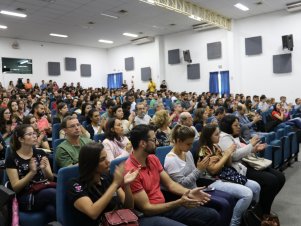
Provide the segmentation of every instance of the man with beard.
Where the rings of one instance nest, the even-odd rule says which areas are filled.
[[[39,131],[43,133],[48,133],[46,134],[51,135],[52,128],[50,123],[48,121],[45,115],[45,107],[42,102],[37,102],[33,104],[32,109],[32,113],[36,119],[37,121]]]
[[[134,151],[127,160],[125,164],[125,170],[126,172],[141,168],[139,174],[134,181],[130,185],[133,195],[135,206],[147,216],[151,216],[158,215],[164,217],[162,221],[162,225],[178,225],[180,223],[191,226],[214,225],[219,225],[220,221],[220,215],[213,209],[201,206],[210,200],[210,196],[199,188],[190,190],[185,188],[176,182],[172,180],[164,170],[158,158],[154,155],[156,147],[156,139],[154,130],[147,125],[140,125],[133,128],[130,134],[130,138]],[[181,197],[173,201],[166,202],[160,187],[160,183],[170,192]]]

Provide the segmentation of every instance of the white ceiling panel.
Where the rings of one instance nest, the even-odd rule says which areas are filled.
[[[5,37],[24,39],[46,42],[52,42],[66,44],[104,48],[108,48],[126,44],[130,42],[130,38],[123,36],[123,32],[139,33],[140,37],[148,35],[149,36],[162,35],[191,29],[192,25],[198,23],[188,17],[159,7],[144,3],[138,0],[0,0],[0,10],[15,10],[18,8],[23,8],[28,17],[23,19],[0,15],[0,24],[8,25],[8,29],[0,31],[0,36]],[[190,1],[202,7],[209,9],[229,18],[238,19],[270,12],[278,10],[284,10],[287,3],[295,2],[297,0],[240,0],[241,3],[249,7],[250,11],[244,12],[234,7],[238,0],[192,0]],[[48,33],[62,33],[70,36],[66,39],[50,37]],[[97,41],[100,39],[108,39],[114,41],[113,45],[102,44]],[[99,15],[102,13],[107,13],[120,17],[117,20]],[[128,12],[121,15],[120,10],[125,10]],[[92,21],[95,24],[87,24]],[[262,1],[262,4],[255,4]]]

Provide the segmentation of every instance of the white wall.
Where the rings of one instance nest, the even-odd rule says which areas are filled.
[[[13,74],[2,74],[1,79],[3,85],[7,86],[10,80],[16,81],[19,77],[31,79],[32,83],[37,82],[40,84],[42,79],[46,81],[51,79],[61,85],[65,82],[69,84],[72,82],[80,82],[85,87],[97,87],[106,86],[107,70],[107,51],[102,49],[74,46],[63,45],[59,44],[35,42],[33,41],[17,40],[20,45],[20,49],[13,49],[11,46],[14,40],[4,38],[0,38],[0,57],[23,58],[28,58],[33,60],[33,75],[25,74],[27,75]],[[48,62],[60,62],[61,74],[60,76],[48,76]],[[77,71],[65,71],[64,57],[72,57],[77,59]],[[91,77],[80,77],[80,64],[91,64]]]
[[[278,98],[283,95],[288,97],[289,101],[293,102],[296,97],[300,97],[301,73],[301,31],[297,22],[301,20],[301,13],[296,13],[290,14],[285,11],[279,11],[273,13],[260,16],[243,19],[234,22],[233,32],[234,38],[234,58],[233,65],[235,68],[236,75],[241,77],[241,82],[240,91],[249,94],[265,94],[268,96]],[[273,55],[281,54],[290,52],[290,51],[282,49],[282,35],[293,34],[294,44],[294,49],[292,53],[292,73],[280,74],[273,74],[273,64],[272,59]],[[252,36],[262,36],[263,53],[259,55],[249,56],[245,56],[245,48],[244,39]]]
[[[110,49],[108,51],[108,63],[109,73],[122,72],[124,80],[126,80],[127,84],[131,87],[131,81],[134,80],[134,87],[137,89],[142,89],[146,90],[147,88],[148,82],[141,81],[141,68],[147,67],[151,68],[152,77],[154,81],[158,83],[159,80],[158,75],[159,77],[160,65],[159,46],[161,41],[161,37],[156,37],[155,42],[141,45],[137,46],[138,45],[127,45]],[[124,59],[130,57],[134,57],[134,71],[125,71],[124,63]]]

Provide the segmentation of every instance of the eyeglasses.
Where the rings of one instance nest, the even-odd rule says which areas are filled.
[[[155,138],[148,138],[148,140],[153,142],[156,143],[157,141],[157,139]]]
[[[3,114],[10,115],[11,115],[11,112],[6,112]]]
[[[70,128],[73,129],[77,127],[81,127],[81,124],[80,123],[74,124],[66,128]]]
[[[30,137],[34,136],[37,136],[37,133],[35,132],[28,132],[30,133],[26,133],[23,135],[32,136]]]

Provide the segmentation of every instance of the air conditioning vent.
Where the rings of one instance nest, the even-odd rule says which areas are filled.
[[[131,43],[135,45],[139,45],[148,43],[153,42],[154,42],[154,37],[147,36],[145,37],[139,38],[131,40]]]
[[[290,3],[286,5],[286,8],[288,12],[293,12],[300,11],[301,9],[301,2],[296,2],[294,3]]]
[[[201,31],[206,30],[219,28],[214,25],[206,22],[201,22],[203,23],[197,24],[192,26],[194,31]]]

